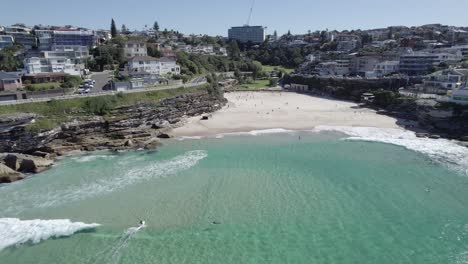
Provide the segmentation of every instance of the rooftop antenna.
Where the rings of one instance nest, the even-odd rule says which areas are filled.
[[[250,24],[251,19],[253,11],[254,6],[255,4],[255,0],[253,0],[252,3],[249,14],[248,19],[246,25],[247,26],[251,25]]]

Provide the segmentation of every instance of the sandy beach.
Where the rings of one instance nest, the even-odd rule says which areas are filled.
[[[399,128],[394,118],[383,115],[379,115],[371,109],[359,108],[356,103],[328,99],[293,93],[285,92],[233,92],[224,94],[229,102],[223,109],[210,115],[208,120],[203,120],[199,117],[189,118],[184,125],[172,131],[173,135],[178,137],[187,136],[212,136],[217,134],[279,128],[291,130],[308,130],[318,126],[344,126],[390,128]]]

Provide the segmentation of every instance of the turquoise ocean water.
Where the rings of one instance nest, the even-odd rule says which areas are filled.
[[[216,139],[173,141],[154,152],[145,151],[114,154],[104,152],[65,158],[49,171],[17,183],[0,187],[0,263],[70,263],[291,263],[468,263],[468,177],[452,159],[435,161],[433,156],[394,145],[356,140],[342,140],[344,135],[332,132],[318,133],[289,133],[253,136],[232,136]],[[141,218],[146,221],[146,227],[136,228]]]

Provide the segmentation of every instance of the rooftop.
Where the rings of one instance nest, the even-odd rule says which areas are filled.
[[[0,80],[6,80],[15,79],[19,79],[20,77],[14,74],[4,72],[0,72]]]

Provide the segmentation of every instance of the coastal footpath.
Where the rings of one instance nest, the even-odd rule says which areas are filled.
[[[71,120],[51,129],[35,131],[27,128],[40,118],[38,114],[30,113],[24,113],[2,116],[0,120],[0,152],[5,153],[0,159],[0,182],[11,182],[25,178],[21,173],[37,173],[52,165],[55,158],[76,151],[111,150],[115,151],[131,149],[154,149],[161,144],[160,139],[169,138],[167,131],[179,125],[180,121],[187,117],[199,116],[206,113],[210,113],[221,109],[227,102],[222,95],[205,92],[184,94],[156,101],[142,101],[132,105],[120,106],[103,115],[84,115],[75,117]]]

